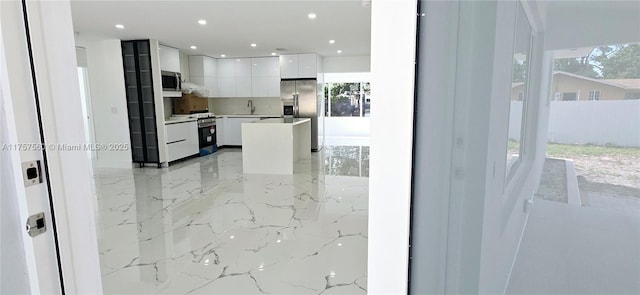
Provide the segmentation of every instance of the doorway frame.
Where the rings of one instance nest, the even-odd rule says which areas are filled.
[[[39,109],[42,121],[42,131],[48,145],[68,144],[73,145],[86,143],[78,77],[71,9],[69,0],[58,1],[25,1],[26,12],[32,45],[33,59],[40,103]],[[92,190],[90,186],[92,174],[91,164],[85,152],[55,148],[47,150],[49,177],[58,236],[61,272],[64,290],[70,294],[102,294],[102,286],[94,212]],[[45,294],[49,290],[40,290]]]

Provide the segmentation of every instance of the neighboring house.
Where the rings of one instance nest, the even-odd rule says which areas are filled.
[[[576,101],[599,100],[612,100],[635,99],[640,99],[640,79],[595,79],[561,71],[558,71],[553,74],[551,97],[550,99],[554,101]],[[524,83],[513,83],[512,86],[511,100],[522,100],[524,95]]]

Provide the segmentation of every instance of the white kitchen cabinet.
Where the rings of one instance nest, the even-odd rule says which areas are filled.
[[[218,77],[218,91],[217,96],[222,97],[252,97],[251,58],[241,58],[239,59],[218,59],[218,65],[217,69]]]
[[[281,55],[279,58],[280,70],[282,79],[289,79],[298,78],[299,71],[298,68],[298,55]]]
[[[190,121],[192,122],[174,123],[165,125],[165,135],[167,146],[167,154],[169,162],[188,157],[199,153],[198,129],[196,121]]]
[[[280,78],[280,71],[279,58],[277,57],[268,57],[266,58],[267,76],[270,77],[278,77],[279,80]]]
[[[235,59],[235,77],[242,78],[250,78],[251,76],[251,58],[241,58],[239,59]]]
[[[276,57],[264,57],[260,58],[251,58],[252,66],[252,97],[278,97],[280,94],[280,76],[279,59]]]
[[[317,54],[298,54],[298,78],[316,78],[317,74]]]
[[[218,65],[217,70],[218,78],[234,78],[236,77],[235,72],[235,60],[233,59],[218,59]]]
[[[199,85],[203,86],[208,89],[209,93],[209,97],[214,97],[218,95],[219,84],[218,82],[217,59],[206,56],[189,56],[189,62],[190,82]]]
[[[236,97],[251,97],[252,95],[252,80],[250,76],[248,77],[236,77],[235,79],[236,91]]]
[[[222,97],[236,97],[237,90],[236,89],[236,79],[232,77],[231,78],[223,77],[218,77],[218,91],[217,96]]]
[[[189,56],[188,61],[189,59],[189,72],[190,76],[204,76],[204,56]]]
[[[269,93],[268,88],[269,90],[268,78],[266,77],[252,77],[252,96],[255,97],[268,97]]]
[[[226,143],[225,144],[225,140],[226,130],[225,132],[227,118],[226,120],[224,117],[219,117],[221,118],[216,118],[216,142],[218,147],[224,146]]]
[[[281,80],[279,76],[276,76],[272,77],[267,77],[268,93],[267,97],[280,97],[280,84]]]
[[[216,77],[218,76],[217,69],[217,61],[215,58],[207,57],[209,56],[204,56],[203,61],[204,68],[203,69],[204,76],[209,77]]]
[[[258,120],[261,118],[252,117],[254,118],[241,118],[231,117],[226,119],[227,124],[225,131],[225,145],[238,146],[242,146],[242,141],[241,124],[245,122],[249,122]]]
[[[160,67],[161,71],[180,72],[180,53],[178,49],[166,46],[160,45],[159,47]]]
[[[281,78],[285,79],[308,78],[317,78],[318,67],[317,63],[318,59],[316,54],[296,54],[294,55],[281,55],[279,60],[280,68]]]

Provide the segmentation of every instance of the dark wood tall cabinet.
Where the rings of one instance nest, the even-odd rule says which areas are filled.
[[[130,133],[132,157],[133,162],[142,164],[147,163],[151,163],[160,164],[156,118],[151,61],[149,40],[121,41],[125,77],[126,93]]]

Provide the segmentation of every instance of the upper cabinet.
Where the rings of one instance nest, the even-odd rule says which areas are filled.
[[[281,55],[279,58],[280,69],[281,73],[281,78],[284,79],[298,78],[299,73],[298,68],[298,55]]]
[[[299,54],[298,57],[298,62],[299,78],[316,78],[317,74],[317,58],[316,54]]]
[[[318,71],[318,66],[317,64],[318,58],[316,54],[295,54],[293,55],[281,55],[279,60],[280,66],[281,78],[284,79],[309,78],[316,78]]]
[[[240,58],[238,59],[218,59],[218,87],[219,91],[217,96],[222,97],[252,97],[251,64],[251,58]]]
[[[252,90],[252,97],[280,97],[280,72],[279,59],[276,57],[261,57],[259,58],[251,58],[251,68]]]
[[[180,72],[180,53],[178,49],[166,46],[161,45],[159,46],[160,68],[163,71]]]
[[[189,56],[189,70],[190,82],[199,85],[203,86],[208,89],[209,93],[209,97],[213,97],[218,96],[219,92],[218,79],[218,69],[219,65],[216,59],[206,56]]]

